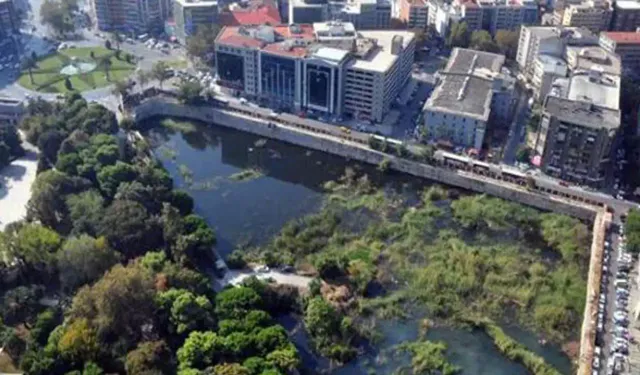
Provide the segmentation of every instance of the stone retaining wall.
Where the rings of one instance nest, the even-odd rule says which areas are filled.
[[[375,165],[387,159],[392,170],[477,192],[482,193],[517,202],[544,210],[559,212],[591,222],[595,218],[596,208],[592,206],[569,201],[528,190],[520,186],[502,181],[499,182],[462,172],[433,166],[393,156],[374,150],[362,145],[345,141],[335,137],[313,133],[292,127],[280,125],[273,127],[268,127],[265,121],[211,107],[200,107],[186,106],[160,98],[152,98],[143,102],[134,109],[134,120],[140,121],[157,116],[165,116],[185,118],[214,124],[239,130],[282,141],[296,145],[337,155]]]

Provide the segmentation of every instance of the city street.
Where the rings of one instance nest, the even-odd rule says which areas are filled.
[[[528,104],[529,96],[524,93],[520,93],[518,102],[514,114],[512,123],[510,127],[508,138],[505,144],[503,154],[503,162],[506,164],[511,165],[515,164],[517,152],[520,146],[525,140],[526,125],[528,117]]]

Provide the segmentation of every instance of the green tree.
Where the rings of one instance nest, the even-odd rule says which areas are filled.
[[[627,247],[630,252],[636,254],[640,253],[640,210],[633,208],[628,212],[626,221],[624,225],[626,240]]]
[[[72,223],[72,234],[78,234],[85,233],[91,236],[96,236],[98,232],[100,224],[104,216],[104,200],[102,196],[97,190],[93,189],[78,194],[74,194],[67,197],[66,202]]]
[[[237,363],[225,363],[223,364],[219,364],[213,367],[212,372],[213,370],[213,375],[252,375],[247,368]]]
[[[481,51],[490,52],[494,53],[499,52],[499,48],[497,44],[493,40],[490,34],[485,30],[474,31],[471,35],[470,48],[475,49]]]
[[[499,49],[507,58],[511,59],[515,59],[518,47],[519,39],[519,34],[517,31],[503,30],[497,30],[496,34],[494,39],[496,44]]]
[[[74,297],[68,316],[73,320],[86,319],[90,327],[95,329],[99,337],[118,337],[121,346],[125,349],[131,348],[142,337],[142,333],[145,327],[152,323],[155,309],[154,298],[154,283],[149,272],[135,265],[124,266],[116,265],[110,270],[97,282],[91,286],[83,286]]]
[[[51,28],[56,34],[63,35],[75,31],[75,25],[71,13],[72,10],[77,10],[77,3],[73,1],[44,0],[41,5],[40,12],[41,22]]]
[[[151,73],[150,73],[152,78],[158,81],[159,81],[160,86],[162,89],[163,83],[167,77],[166,73],[168,68],[168,65],[163,61],[157,61],[152,67]]]
[[[2,305],[0,308],[1,317],[3,322],[8,324],[15,325],[19,323],[28,322],[32,321],[40,307],[39,302],[43,295],[43,287],[36,285],[20,286],[5,291],[2,300]]]
[[[215,44],[215,40],[221,28],[216,24],[211,24],[204,26],[199,26],[195,34],[187,38],[186,45],[187,54],[193,58],[199,59],[206,63],[211,63]]]
[[[181,289],[170,289],[167,291],[159,294],[156,299],[157,303],[163,311],[169,314],[170,320],[175,329],[176,333],[181,334],[188,333],[195,330],[203,330],[212,329],[214,324],[213,307],[207,296],[196,295],[187,290]]]
[[[146,209],[137,202],[116,200],[107,208],[101,224],[99,233],[107,238],[110,245],[115,249],[124,254],[128,260],[149,250],[156,248],[161,245],[162,239],[162,235],[161,228],[150,218]]]
[[[468,29],[468,25],[464,22],[456,22],[451,25],[451,30],[447,38],[446,43],[449,48],[457,47],[466,48],[469,46],[470,40],[470,33]]]
[[[102,65],[106,78],[107,81],[111,81],[110,76],[110,71],[112,64],[110,58],[105,58],[102,63]]]
[[[64,328],[64,332],[58,343],[58,350],[63,357],[71,361],[78,363],[95,359],[98,353],[100,346],[96,332],[90,325],[89,321],[84,318],[79,318]]]
[[[50,274],[55,270],[55,260],[56,253],[60,247],[62,241],[59,235],[54,231],[39,224],[29,223],[21,226],[16,232],[0,234],[0,253],[3,253],[12,263],[16,262],[24,272],[25,276],[40,276]]]
[[[131,182],[137,177],[137,173],[134,167],[130,164],[119,161],[118,160],[115,165],[110,165],[103,168],[98,172],[97,178],[101,189],[107,197],[112,197],[114,196],[119,185],[124,182]]]
[[[199,81],[194,82],[185,80],[179,85],[178,90],[178,98],[181,103],[188,104],[196,104],[202,101],[201,93],[203,88]]]
[[[118,97],[120,105],[123,105],[124,101],[124,98],[128,95],[130,86],[128,82],[121,80],[115,82],[112,90],[112,94],[116,95]]]
[[[147,341],[138,344],[135,350],[129,352],[126,357],[125,367],[128,374],[159,374],[174,373],[173,368],[174,366],[171,362],[172,354],[170,349],[164,341]]]
[[[225,346],[224,339],[220,337],[215,333],[210,331],[204,332],[195,331],[191,332],[181,348],[177,352],[177,356],[179,365],[179,369],[183,370],[190,369],[203,369],[219,361],[225,350]]]
[[[260,309],[262,302],[261,298],[253,289],[246,287],[237,287],[224,290],[216,295],[215,308],[216,314],[222,319],[238,319],[245,315],[248,311]]]
[[[136,78],[140,86],[140,88],[144,88],[148,83],[149,82],[150,74],[140,68],[136,71]]]
[[[92,282],[98,279],[109,269],[119,261],[119,255],[109,248],[104,238],[95,239],[87,235],[82,235],[79,237],[72,237],[67,239],[57,255],[59,274],[62,286],[67,289],[73,290],[78,287]]]
[[[301,362],[298,352],[294,345],[290,344],[282,348],[275,350],[267,355],[266,358],[268,362],[282,371],[286,373],[292,372],[300,366]]]
[[[64,84],[67,91],[72,91],[74,90],[73,85],[69,77],[65,77],[64,80]]]
[[[183,216],[188,215],[192,213],[194,207],[194,203],[193,199],[189,194],[184,191],[179,190],[175,190],[171,192],[170,200],[170,204],[178,209]]]

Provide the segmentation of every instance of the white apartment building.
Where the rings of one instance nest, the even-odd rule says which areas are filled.
[[[589,0],[578,4],[569,4],[564,10],[561,23],[563,26],[578,27],[584,27],[595,33],[608,30],[612,18],[613,10],[610,3],[605,0]]]
[[[583,46],[594,45],[598,45],[598,37],[587,29],[574,27],[566,28],[554,26],[523,26],[520,31],[518,48],[516,60],[520,69],[528,80],[532,79],[535,66],[535,62],[539,55],[547,55],[564,58],[564,52],[567,45]]]
[[[440,37],[446,37],[452,23],[457,22],[462,20],[462,12],[458,4],[449,4],[435,0],[429,0],[428,6],[429,8],[427,15],[428,18],[427,25],[434,29]]]
[[[553,82],[558,78],[563,78],[567,76],[568,72],[568,67],[566,62],[562,58],[551,55],[543,54],[539,54],[535,60],[532,78],[532,84],[534,88],[536,100],[543,101],[547,94],[551,91]]]
[[[356,29],[364,30],[377,29],[388,29],[390,26],[392,8],[390,0],[351,0],[343,3],[341,6],[336,6],[340,2],[333,2],[334,6],[329,8],[329,12],[330,20],[339,20],[347,23],[352,23]]]
[[[482,147],[484,138],[490,119],[499,122],[506,122],[510,118],[516,101],[515,86],[515,81],[503,72],[505,57],[501,55],[465,49],[455,48],[445,69],[440,73],[441,79],[423,108],[424,124],[428,137],[433,140],[450,142],[454,145],[474,148],[479,151]]]

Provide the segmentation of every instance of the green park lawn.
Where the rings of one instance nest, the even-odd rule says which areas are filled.
[[[50,54],[38,60],[32,71],[33,82],[27,70],[22,71],[18,80],[19,84],[24,87],[35,91],[53,93],[66,93],[72,91],[85,91],[107,86],[113,83],[127,78],[135,70],[135,64],[125,61],[125,52],[121,52],[121,59],[116,58],[114,52],[103,47],[91,47],[89,48],[79,48],[67,49]],[[103,65],[97,66],[93,71],[69,77],[73,90],[68,90],[65,86],[64,76],[59,71],[74,57],[84,61],[93,61],[97,63],[107,58],[111,63],[108,81]],[[92,50],[94,54],[93,60],[91,56]]]

